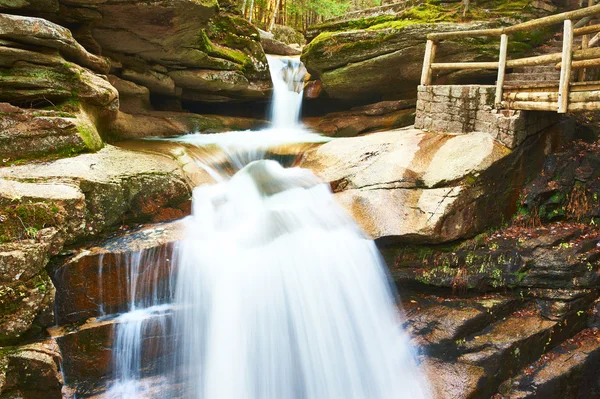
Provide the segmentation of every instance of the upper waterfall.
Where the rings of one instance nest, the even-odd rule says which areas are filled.
[[[269,55],[267,56],[273,84],[273,90],[272,103],[270,117],[274,128],[289,128],[298,127],[300,114],[302,105],[304,81],[307,71],[298,57],[278,57]]]

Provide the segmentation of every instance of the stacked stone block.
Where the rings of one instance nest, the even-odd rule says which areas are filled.
[[[536,133],[557,122],[559,117],[557,113],[532,111],[498,110],[493,108],[495,96],[495,86],[473,85],[446,85],[444,86],[419,86],[415,125],[416,128],[428,131],[457,134],[475,132],[484,132],[489,134],[508,148],[513,149],[519,145],[529,136]]]

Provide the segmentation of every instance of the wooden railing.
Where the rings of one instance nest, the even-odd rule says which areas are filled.
[[[434,71],[449,70],[480,69],[498,69],[495,100],[495,105],[499,108],[503,106],[503,90],[505,86],[505,76],[507,68],[556,64],[556,68],[560,70],[560,80],[558,84],[558,93],[528,93],[526,101],[521,100],[516,108],[512,102],[514,109],[555,110],[559,113],[566,113],[569,109],[569,101],[572,70],[580,70],[579,78],[583,81],[585,77],[585,68],[600,67],[600,48],[586,48],[589,41],[589,35],[600,31],[600,24],[575,28],[572,21],[585,18],[584,25],[591,20],[593,16],[600,15],[600,5],[593,5],[593,0],[588,0],[590,5],[586,8],[554,15],[503,28],[449,32],[428,34],[421,79],[421,85],[431,85]],[[500,37],[499,61],[495,62],[463,62],[435,63],[436,49],[441,41],[468,37]],[[527,32],[554,25],[564,23],[562,52],[552,54],[508,60],[508,46],[509,36],[518,32]],[[583,102],[578,106],[570,107],[574,109],[600,109],[600,103],[590,105],[585,103],[585,98],[580,94],[572,99]],[[576,36],[583,36],[581,49],[575,51],[572,45]],[[597,86],[600,82],[593,82]]]

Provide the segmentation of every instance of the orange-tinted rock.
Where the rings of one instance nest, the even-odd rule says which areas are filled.
[[[81,321],[104,314],[111,314],[128,310],[131,302],[135,297],[136,303],[143,304],[147,298],[155,296],[166,300],[170,294],[169,281],[176,243],[183,238],[184,230],[181,221],[169,224],[153,226],[109,240],[99,247],[90,247],[81,250],[55,270],[52,277],[57,288],[56,301],[56,317],[59,325]],[[133,279],[137,279],[135,293],[131,292]]]
[[[103,391],[111,384],[114,377],[115,368],[113,352],[116,340],[124,321],[118,318],[109,320],[91,319],[83,325],[76,327],[56,327],[49,331],[60,347],[63,358],[62,366],[66,386],[71,394],[82,395],[86,397]],[[164,360],[174,354],[171,319],[172,315],[168,313],[156,316],[150,316],[142,322],[141,329],[141,374],[153,375],[160,370]]]
[[[322,82],[319,80],[313,80],[315,81],[310,81],[306,83],[304,90],[304,97],[310,99],[314,99],[319,97],[322,91],[323,87]]]

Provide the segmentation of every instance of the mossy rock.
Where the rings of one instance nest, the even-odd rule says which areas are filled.
[[[298,31],[291,27],[282,25],[275,24],[271,32],[274,36],[274,39],[282,42],[289,45],[292,44],[298,44],[302,45],[306,43],[304,36]]]
[[[9,165],[18,164],[35,159],[51,159],[72,156],[82,152],[91,152],[99,150],[104,145],[95,124],[97,117],[93,116],[95,111],[93,108],[88,111],[78,100],[69,100],[61,103],[37,110],[23,109],[5,104],[0,107],[0,111],[4,111],[0,119],[0,165]]]
[[[394,24],[390,27],[334,33],[329,32],[323,33],[305,48],[302,59],[313,78],[321,79],[324,90],[329,97],[349,101],[377,101],[416,97],[416,91],[420,78],[427,34],[433,32],[488,28],[495,25],[487,23],[456,24],[452,23],[428,24],[403,22]],[[491,53],[497,53],[498,44],[492,41],[474,46],[471,40],[445,42],[438,47],[437,58],[438,62],[463,61],[488,61],[493,59]],[[475,72],[475,79],[486,72]]]
[[[547,15],[557,8],[549,3],[546,9],[534,7],[536,2],[529,0],[480,0],[471,4],[469,12],[463,17],[463,6],[460,1],[446,2],[439,0],[426,0],[416,5],[407,2],[405,7],[400,8],[394,13],[386,13],[374,8],[371,15],[364,15],[355,19],[349,19],[335,20],[314,25],[307,29],[307,38],[312,40],[323,32],[336,32],[365,29],[370,28],[374,29],[391,27],[395,23],[407,22],[412,23],[429,23],[450,22],[461,23],[475,21],[498,21],[504,24],[512,24]]]
[[[380,101],[416,97],[416,89],[419,84],[427,34],[431,33],[493,28],[506,24],[505,20],[464,23],[450,22],[456,19],[451,9],[428,3],[405,11],[402,18],[377,23],[361,29],[336,32],[323,32],[305,47],[301,58],[314,79],[320,79],[327,97],[347,101]],[[436,56],[436,62],[471,62],[494,61],[498,59],[499,43],[498,38],[467,38],[445,41],[439,44]],[[530,55],[535,48],[552,36],[551,29],[529,34],[517,35],[509,40],[509,51],[516,56]],[[495,76],[488,71],[439,71],[435,77],[443,80],[444,84],[451,84],[455,82],[492,83]]]
[[[205,34],[205,44],[208,54],[226,59],[240,65],[242,71],[250,79],[269,80],[269,75],[266,56],[260,44],[260,37],[256,28],[246,20],[238,16],[227,14],[220,14],[211,19],[209,26]]]
[[[0,345],[7,345],[14,344],[25,338],[37,336],[47,327],[53,324],[54,287],[46,271],[42,270],[39,274],[26,281],[19,280],[15,282],[0,285]],[[41,319],[41,323],[36,322]]]

